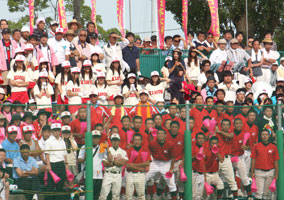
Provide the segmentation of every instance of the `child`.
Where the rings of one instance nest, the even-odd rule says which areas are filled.
[[[83,94],[82,99],[82,103],[87,103],[87,102],[89,99],[89,93],[91,89],[94,82],[94,77],[93,73],[92,68],[91,69],[92,64],[90,60],[85,60],[83,63],[82,69],[81,70],[80,83],[80,87]]]
[[[98,72],[104,72],[104,73],[106,72],[105,65],[102,63],[101,62],[99,59],[99,53],[95,51],[95,52],[92,53],[91,58],[92,66],[92,70],[95,75],[97,75]]]
[[[142,88],[138,85],[137,84],[136,75],[133,73],[129,73],[127,79],[128,77],[126,85],[124,85],[123,90],[123,95],[125,99],[124,100],[124,105],[128,105],[132,106],[138,104],[139,102],[139,92]]]
[[[108,105],[108,100],[107,102],[108,96],[109,86],[108,88],[107,83],[105,77],[105,73],[103,72],[98,72],[97,75],[97,80],[96,80],[92,89],[92,91],[97,91],[98,93],[98,103],[101,105]]]
[[[48,59],[44,57],[42,57],[39,62],[39,69],[34,71],[34,75],[33,77],[34,81],[37,81],[39,77],[39,73],[45,71],[48,73],[48,80],[50,83],[54,83],[55,78],[53,73],[52,72],[51,70],[50,72],[50,64]]]

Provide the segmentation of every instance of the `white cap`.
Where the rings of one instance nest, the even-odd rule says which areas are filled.
[[[35,99],[29,99],[28,104],[35,104],[35,102],[36,104]]]
[[[66,125],[64,126],[62,126],[61,130],[62,132],[65,131],[71,132],[71,130],[70,126]]]
[[[143,89],[139,92],[139,95],[143,94],[147,94],[149,97],[149,94],[147,90]]]
[[[127,77],[128,79],[131,78],[136,78],[136,75],[133,73],[129,73]]]
[[[56,34],[61,33],[63,34],[64,33],[64,29],[60,28],[56,28]]]
[[[112,62],[120,62],[120,60],[118,56],[114,56],[112,60]]]
[[[34,132],[34,129],[32,125],[27,125],[23,127],[23,131],[24,133],[29,132]]]
[[[25,43],[25,47],[24,50],[33,50],[34,48],[32,44],[31,43],[27,43],[26,45]]]
[[[89,60],[84,60],[83,65],[84,66],[92,66],[92,62]]]
[[[21,28],[21,32],[30,32],[30,28],[28,26],[24,26]]]
[[[92,50],[91,53],[91,55],[96,54],[98,54],[99,56],[100,52],[96,50]]]
[[[45,24],[45,19],[43,18],[38,18],[36,21],[36,27],[40,22],[44,22]]]
[[[120,93],[116,93],[113,98],[115,99],[117,97],[122,97],[123,99],[123,95]]]
[[[71,115],[69,111],[65,111],[61,113],[60,117],[62,118],[66,116],[69,116],[70,118]]]
[[[43,58],[40,58],[39,64],[44,63],[49,63],[49,60],[45,57],[41,57]]]
[[[284,61],[284,57],[283,56],[280,60],[280,62]]]
[[[14,132],[18,132],[18,128],[14,125],[12,125],[8,127],[8,133]]]
[[[276,61],[271,65],[277,65],[278,67],[278,62]]]
[[[59,25],[59,23],[57,21],[53,20],[50,24],[50,26],[55,25],[55,24]]]
[[[145,37],[143,41],[147,42],[151,42],[151,38],[149,37]]]
[[[47,78],[48,76],[48,75],[47,71],[43,71],[39,73],[39,78]]]
[[[71,67],[71,65],[69,61],[65,61],[63,62],[62,63],[62,67],[64,68]]]
[[[160,76],[158,71],[152,71],[151,73],[151,77],[154,76]]]
[[[251,82],[252,84],[252,80],[249,78],[247,78],[244,83],[245,84]]]
[[[121,140],[120,139],[120,138],[119,134],[115,133],[111,135],[111,140],[116,138],[117,139]]]
[[[71,69],[71,73],[80,73],[80,69],[77,67],[72,67]]]
[[[92,132],[92,136],[101,136],[101,135],[100,131],[96,130],[93,130]]]
[[[89,96],[94,95],[98,96],[98,92],[93,90],[91,90],[89,94]]]
[[[165,61],[169,61],[170,60],[171,62],[172,58],[171,56],[167,56],[165,59]]]
[[[61,124],[59,123],[54,123],[52,124],[51,125],[51,129],[60,129],[61,131]]]
[[[284,82],[284,78],[279,76],[277,77],[277,81],[279,81]],[[0,92],[0,94],[1,94],[1,93]]]
[[[24,53],[24,50],[20,47],[19,47],[15,49],[15,54],[20,53]]]
[[[1,86],[0,89],[0,94],[4,94],[5,95],[6,94],[3,88]]]
[[[104,79],[105,77],[105,73],[103,72],[97,72],[97,78],[103,77]]]
[[[25,56],[21,55],[17,55],[15,59],[15,61],[17,61],[24,62],[25,60]]]

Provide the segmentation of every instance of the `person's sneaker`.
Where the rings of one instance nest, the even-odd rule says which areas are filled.
[[[36,194],[34,194],[32,200],[38,200],[38,195]]]

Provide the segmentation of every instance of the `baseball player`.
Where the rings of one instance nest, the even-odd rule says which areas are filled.
[[[271,134],[270,130],[265,129],[261,131],[261,142],[255,145],[252,150],[251,152],[252,164],[251,168],[252,176],[256,181],[257,190],[255,195],[255,199],[259,200],[262,199],[271,199],[271,195],[269,193],[269,187],[271,183],[274,178],[277,179],[278,177],[278,166],[279,154],[276,145],[270,143],[270,140]]]
[[[120,148],[119,145],[120,141],[120,137],[119,134],[112,134],[111,137],[111,141],[112,147],[107,148],[107,156],[103,161],[103,163],[105,167],[105,171],[102,185],[102,189],[100,195],[100,200],[106,200],[111,189],[112,193],[112,199],[114,200],[118,200],[120,199],[120,195],[122,180],[121,171],[122,173],[122,168],[126,163],[128,159],[126,151]]]
[[[159,129],[157,135],[157,139],[156,139],[150,143],[149,148],[153,159],[151,163],[150,162],[149,172],[147,172],[145,182],[149,181],[150,179],[151,178],[159,174],[161,175],[164,180],[165,180],[172,198],[172,200],[176,200],[177,198],[177,188],[175,182],[175,176],[173,173],[174,166],[175,162],[175,150],[174,145],[171,141],[167,140],[166,139],[166,134],[165,130],[161,129]],[[161,195],[161,191],[157,190],[157,194],[160,198]],[[170,177],[166,177],[166,173],[173,175]]]

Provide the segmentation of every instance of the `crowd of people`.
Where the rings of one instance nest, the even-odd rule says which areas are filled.
[[[80,185],[84,186],[86,153],[85,149],[85,136],[87,129],[87,102],[92,103],[90,108],[93,151],[93,183],[94,199],[157,199],[166,198],[184,200],[184,153],[184,133],[186,129],[186,100],[191,101],[190,118],[189,122],[192,141],[192,188],[194,200],[206,199],[212,196],[218,199],[229,197],[236,199],[241,196],[250,199],[276,199],[276,194],[270,187],[278,177],[278,166],[279,154],[276,146],[277,116],[274,105],[284,100],[284,58],[280,58],[276,44],[272,38],[272,33],[268,31],[263,41],[249,36],[246,46],[243,41],[244,34],[239,32],[234,35],[231,31],[224,32],[221,39],[215,41],[212,34],[188,32],[187,41],[179,35],[166,36],[164,40],[165,47],[160,52],[167,57],[160,71],[152,71],[149,78],[141,74],[139,54],[150,54],[157,47],[157,36],[147,37],[142,41],[129,31],[124,38],[113,32],[109,34],[109,40],[102,48],[98,45],[99,39],[94,22],[88,22],[85,28],[75,19],[68,23],[68,30],[61,29],[56,21],[52,21],[48,28],[44,18],[37,18],[36,27],[31,34],[29,27],[24,26],[19,29],[10,30],[7,19],[0,20],[1,41],[0,46],[0,101],[1,105],[0,124],[0,177],[0,199],[9,199],[9,180],[13,179],[18,188],[23,190],[27,199],[37,200],[40,191],[51,192],[44,199],[63,200],[83,196]],[[213,185],[215,196],[208,192]],[[71,172],[76,179],[69,178]],[[185,59],[182,53],[188,53]],[[252,190],[256,184],[257,190]],[[54,173],[59,179],[54,178]]]

